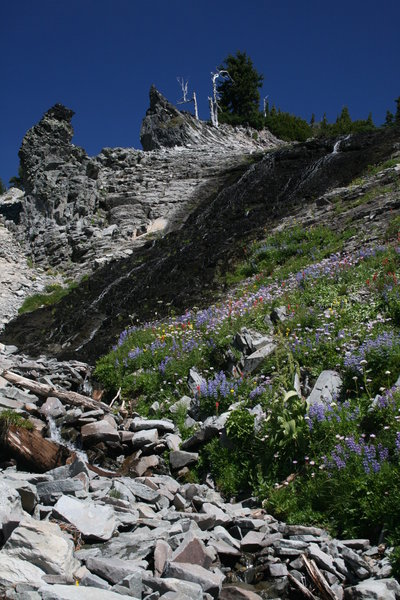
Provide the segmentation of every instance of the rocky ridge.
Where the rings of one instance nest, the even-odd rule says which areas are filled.
[[[47,111],[39,123],[29,130],[23,140],[20,151],[21,166],[26,193],[13,204],[0,200],[0,211],[5,217],[7,225],[29,246],[33,261],[40,264],[48,264],[73,273],[89,271],[112,259],[124,257],[132,253],[132,247],[143,242],[142,235],[163,232],[182,226],[191,210],[206,198],[212,198],[223,186],[239,177],[258,153],[277,146],[280,142],[267,132],[260,136],[251,130],[243,129],[237,132],[228,126],[215,131],[209,124],[195,120],[191,115],[178,111],[153,87],[150,92],[150,108],[143,122],[142,135],[146,152],[129,148],[104,148],[98,156],[88,157],[84,150],[72,144],[73,131],[71,123],[73,111],[58,104]]]

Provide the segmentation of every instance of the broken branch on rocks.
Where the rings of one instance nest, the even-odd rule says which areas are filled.
[[[2,377],[11,383],[22,387],[31,391],[36,395],[45,397],[54,396],[64,403],[82,407],[92,410],[100,408],[106,412],[110,412],[110,407],[105,403],[93,400],[76,392],[70,391],[60,390],[50,385],[43,384],[24,377],[10,371],[5,370],[2,374]]]
[[[337,595],[333,592],[321,571],[318,568],[314,560],[308,559],[306,555],[302,553],[302,559],[308,574],[311,579],[319,591],[323,600],[338,600]]]

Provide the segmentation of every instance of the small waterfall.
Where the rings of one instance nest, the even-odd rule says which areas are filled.
[[[335,143],[333,148],[332,155],[339,153],[342,142],[344,142],[349,139],[351,134],[349,134],[344,137],[339,138]]]
[[[304,170],[296,184],[294,191],[290,194],[289,199],[291,199],[305,186],[316,176],[321,169],[329,165],[329,164],[340,151],[341,144],[350,138],[351,134],[339,138],[334,144],[332,152],[321,157],[304,169]]]
[[[78,457],[85,462],[89,462],[86,452],[79,448],[74,444],[64,439],[61,435],[60,430],[55,421],[53,417],[49,416],[47,418],[48,426],[49,424],[50,439],[59,444],[68,448],[71,452],[75,452]]]

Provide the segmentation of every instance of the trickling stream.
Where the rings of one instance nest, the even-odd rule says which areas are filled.
[[[341,144],[346,141],[351,137],[351,134],[349,134],[342,138],[339,138],[335,143],[333,149],[332,154],[336,154],[339,153]]]
[[[85,462],[89,462],[86,452],[70,441],[66,440],[62,437],[60,429],[57,425],[53,417],[49,416],[48,415],[47,419],[49,427],[50,439],[59,444],[64,446],[70,450],[71,452],[75,452],[78,457]]]

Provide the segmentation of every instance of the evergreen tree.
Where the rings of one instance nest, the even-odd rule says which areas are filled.
[[[220,118],[221,122],[228,122],[233,120],[229,117],[239,117],[241,123],[249,122],[253,119],[259,117],[259,112],[260,94],[258,89],[262,87],[263,75],[257,72],[253,65],[252,60],[243,52],[238,51],[235,56],[229,54],[219,69],[228,71],[230,78],[220,82],[218,86],[218,92],[220,96],[220,105],[221,109]],[[237,118],[234,121],[238,122]]]
[[[339,133],[346,133],[350,131],[351,131],[351,127],[352,121],[350,115],[349,110],[347,106],[343,106],[340,116],[337,117],[336,122],[338,126]]]
[[[396,111],[394,119],[396,125],[400,125],[400,96],[395,100],[396,104]]]
[[[310,121],[310,125],[313,126],[314,126],[315,122],[315,115],[316,114],[312,113]]]
[[[386,111],[385,126],[392,126],[394,122],[394,117],[393,113],[389,110]]]
[[[9,183],[10,187],[15,187],[24,191],[24,187],[23,176],[21,165],[20,165],[18,169],[18,176],[14,176],[10,178]]]
[[[0,195],[6,192],[6,188],[1,178],[0,179]]]

